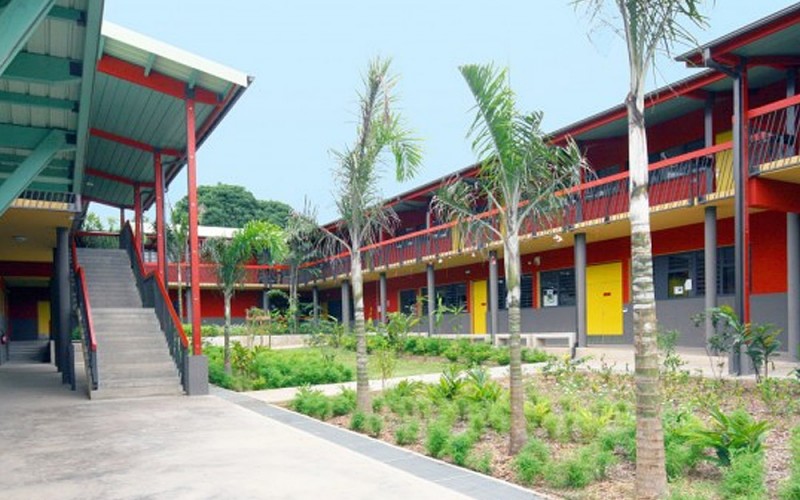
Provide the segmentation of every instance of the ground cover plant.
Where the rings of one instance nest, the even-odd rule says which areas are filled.
[[[596,499],[633,498],[636,450],[635,441],[635,406],[632,376],[603,369],[590,370],[581,363],[566,359],[551,360],[542,372],[526,378],[524,412],[529,439],[517,456],[509,456],[507,444],[510,421],[508,380],[492,380],[484,367],[450,363],[437,382],[429,384],[407,381],[373,394],[372,413],[351,412],[334,417],[330,411],[321,419],[449,462],[560,497]],[[800,409],[795,402],[800,394],[800,381],[787,379],[736,380],[695,377],[684,371],[665,369],[661,383],[664,394],[663,417],[666,467],[671,499],[798,498],[800,472]],[[292,404],[296,410],[314,416],[314,410],[305,411]]]

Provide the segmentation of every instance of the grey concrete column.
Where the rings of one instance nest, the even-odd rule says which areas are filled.
[[[58,328],[57,336],[58,340],[56,344],[60,370],[66,375],[66,369],[65,362],[68,350],[68,344],[71,340],[70,323],[70,309],[69,268],[70,263],[69,254],[69,228],[56,228],[56,248],[54,266],[54,271],[56,282],[56,295],[58,303],[55,309],[57,320],[52,323]]]
[[[713,115],[715,99],[715,95],[713,92],[709,92],[705,101],[704,112],[704,142],[705,147],[710,147],[714,145],[715,135],[714,136]],[[709,194],[713,192],[714,182],[714,176],[709,173],[706,177],[706,181],[705,192]]]
[[[270,308],[270,302],[269,289],[264,289],[262,292],[262,309],[266,312],[268,312]]]
[[[58,310],[59,298],[58,290],[59,288],[57,275],[54,268],[54,273],[50,283],[49,291],[51,307],[51,324],[50,337],[51,343],[50,350],[51,362],[53,362],[60,373],[61,369],[61,341]],[[58,250],[53,247],[52,252],[53,263],[58,263]],[[10,321],[7,317],[5,321]]]
[[[498,332],[498,310],[499,298],[498,273],[497,252],[491,250],[489,260],[489,312],[490,316],[488,324],[491,337],[492,345],[496,345],[496,335]]]
[[[745,219],[747,215],[745,194],[746,182],[743,153],[744,147],[743,127],[745,98],[743,90],[743,84],[746,78],[742,74],[741,68],[733,83],[733,171],[735,191],[734,195],[735,211],[734,215],[735,293],[735,311],[740,319],[744,321],[745,301],[745,274],[747,267],[746,256]],[[741,353],[733,353],[730,360],[729,371],[736,374],[743,374]]]
[[[705,207],[704,236],[704,264],[705,298],[704,307],[706,313],[717,306],[717,298],[718,294],[717,285],[717,212],[716,207]],[[705,333],[706,343],[714,334],[712,318],[710,314],[706,314],[705,327]]]
[[[788,354],[794,359],[800,358],[800,317],[800,215],[796,213],[787,213],[787,318]]]
[[[312,300],[313,314],[313,318],[315,325],[319,325],[319,310],[320,312],[319,303],[319,290],[317,286],[312,287]]]
[[[434,314],[437,304],[436,305],[435,288],[435,276],[433,264],[429,262],[426,269],[427,284],[428,320],[428,336],[435,334],[435,319]]]
[[[350,332],[350,293],[349,289],[350,283],[346,280],[341,283],[341,300],[342,304],[341,308],[342,318],[342,324],[344,327],[346,332]]]
[[[184,292],[184,304],[185,320],[188,324],[192,325],[192,309],[191,292],[189,287],[185,287]]]
[[[387,324],[387,278],[386,273],[380,273],[379,280],[379,288],[380,320],[382,324]]]
[[[588,343],[587,324],[587,302],[586,273],[587,261],[586,238],[585,233],[576,233],[574,236],[574,258],[575,280],[576,308],[576,328],[578,347],[586,347]]]

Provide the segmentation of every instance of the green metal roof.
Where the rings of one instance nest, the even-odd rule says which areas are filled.
[[[0,23],[4,15],[12,26],[20,25],[19,35],[12,41],[19,45],[15,51],[6,51],[10,61],[5,68],[0,49],[0,192],[51,130],[63,132],[64,140],[55,153],[41,156],[49,160],[28,181],[26,189],[82,195],[83,199],[121,207],[132,207],[134,183],[150,184],[154,181],[153,150],[161,150],[167,182],[172,180],[185,163],[186,133],[184,96],[189,95],[196,99],[197,140],[200,145],[252,81],[247,75],[113,24],[102,22],[103,0],[0,0]],[[144,191],[146,206],[153,202],[152,196]]]

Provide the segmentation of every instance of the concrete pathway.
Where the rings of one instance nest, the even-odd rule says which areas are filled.
[[[221,390],[204,397],[169,397],[104,401],[88,401],[83,391],[72,392],[60,384],[60,377],[50,365],[7,364],[0,367],[0,447],[3,467],[0,497],[7,499],[56,498],[61,499],[194,498],[347,499],[385,499],[536,498],[531,492],[282,410],[251,398]]]

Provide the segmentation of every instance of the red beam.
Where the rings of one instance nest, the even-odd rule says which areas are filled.
[[[163,167],[160,153],[155,153],[154,158],[155,192],[156,200],[156,236],[158,271],[159,275],[166,284],[167,279],[166,266],[166,244],[164,202]]]
[[[152,70],[149,75],[145,76],[145,68],[108,55],[104,55],[97,63],[97,70],[102,73],[182,100],[187,99],[187,83]],[[217,94],[209,90],[195,86],[193,99],[198,102],[209,105],[216,105],[220,102]]]
[[[121,183],[132,187],[138,184],[143,187],[154,188],[154,182],[141,182],[125,177],[113,174],[92,168],[87,168],[86,173],[91,176],[114,182]]]
[[[43,262],[31,262],[9,261],[0,261],[0,275],[7,277],[51,277],[53,274],[53,267],[51,263]]]
[[[800,185],[756,177],[749,180],[749,193],[750,201],[749,206],[762,209],[779,211],[784,212],[800,212]]]
[[[178,157],[184,154],[180,150],[172,148],[161,148],[133,139],[96,128],[90,128],[90,134],[93,136],[121,144],[130,147],[151,153],[159,152],[166,155]]]

